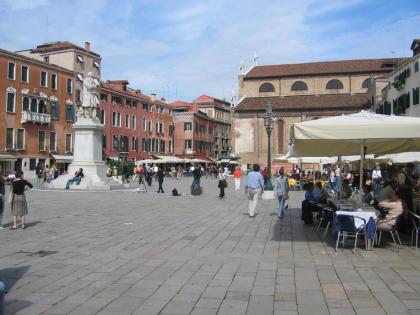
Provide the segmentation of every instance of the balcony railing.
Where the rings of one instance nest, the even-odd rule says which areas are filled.
[[[22,111],[21,123],[31,122],[35,123],[48,124],[51,122],[51,115],[49,114],[38,113],[29,111]]]

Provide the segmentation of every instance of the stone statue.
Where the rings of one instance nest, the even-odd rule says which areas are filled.
[[[82,117],[96,119],[96,109],[99,104],[98,98],[96,93],[99,87],[99,83],[97,79],[94,78],[92,72],[88,72],[87,77],[83,81],[83,101],[80,109],[79,110],[79,116]]]

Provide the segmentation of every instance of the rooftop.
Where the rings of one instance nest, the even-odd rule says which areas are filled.
[[[387,58],[383,59],[370,59],[352,60],[330,61],[304,63],[255,66],[245,74],[244,79],[270,78],[277,77],[306,76],[336,74],[381,73],[386,73],[391,71],[399,65],[405,62],[409,58]]]
[[[368,98],[366,94],[328,94],[324,95],[304,95],[280,97],[263,97],[245,98],[239,103],[235,109],[236,112],[245,111],[265,111],[267,102],[270,101],[273,107],[273,110],[282,111],[292,111],[298,109],[306,109],[304,110],[313,109],[315,110],[320,109],[363,109],[368,102]]]
[[[100,55],[90,50],[87,50],[84,48],[74,44],[68,41],[58,41],[56,42],[46,43],[39,45],[36,48],[29,50],[33,53],[44,53],[57,51],[64,50],[73,49],[77,50],[94,55],[100,58]]]

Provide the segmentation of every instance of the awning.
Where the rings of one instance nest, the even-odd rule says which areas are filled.
[[[159,156],[157,155],[153,157],[155,157],[158,159],[153,162],[155,163],[183,163],[184,161],[184,160],[174,156]]]
[[[54,160],[58,163],[71,163],[73,160],[73,156],[71,155],[51,155]]]
[[[13,155],[5,153],[0,153],[0,161],[11,161],[13,162],[17,160],[17,157]]]

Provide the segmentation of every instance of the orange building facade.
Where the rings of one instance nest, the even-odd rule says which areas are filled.
[[[216,129],[216,121],[200,111],[195,111],[192,109],[185,109],[177,102],[172,104],[175,108],[173,115],[175,130],[175,138],[174,136],[175,146],[174,151],[176,156],[184,158],[198,158],[210,160],[214,157],[213,153],[214,151],[214,136]]]
[[[72,125],[75,119],[73,84],[74,75],[72,71],[38,60],[0,49],[0,165],[2,169],[2,174],[16,170],[30,171],[34,169],[37,163],[46,164],[55,164],[60,168],[66,168],[67,164],[71,162],[73,148]]]

